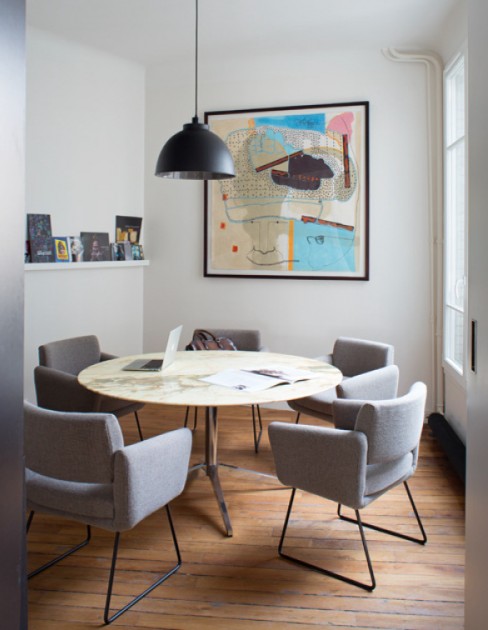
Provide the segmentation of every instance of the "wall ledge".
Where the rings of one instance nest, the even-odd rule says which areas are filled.
[[[116,268],[139,267],[149,266],[150,262],[149,260],[143,260],[139,261],[117,261],[95,262],[65,263],[24,263],[24,271],[56,271],[82,269],[82,270],[106,268]]]

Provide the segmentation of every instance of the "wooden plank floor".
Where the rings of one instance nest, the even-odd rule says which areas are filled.
[[[224,536],[218,507],[210,485],[202,470],[190,479],[182,496],[174,501],[172,510],[183,559],[181,570],[112,624],[130,629],[143,628],[198,630],[214,628],[245,630],[333,627],[362,629],[463,629],[464,589],[464,495],[462,486],[426,427],[422,440],[419,467],[410,485],[430,541],[425,547],[366,530],[377,581],[376,591],[369,593],[306,569],[298,568],[278,557],[277,547],[290,492],[272,479],[229,469],[221,469],[221,478],[235,533],[231,539]],[[113,535],[95,527],[90,545],[29,581],[29,630],[85,629],[101,626]],[[367,578],[359,535],[354,525],[338,521],[334,504],[298,491],[288,537],[295,553],[362,580]],[[113,604],[121,606],[171,566],[174,559],[164,510],[158,512],[121,537],[118,580],[115,584]],[[272,474],[274,465],[265,429],[259,455],[254,454],[249,407],[220,410],[220,461]],[[37,514],[28,537],[28,562],[30,570],[82,539],[84,531],[81,525]],[[363,511],[370,521],[415,534],[415,524],[404,490],[399,487]],[[182,425],[182,408],[146,406],[140,415],[145,438]],[[204,420],[202,411],[194,438],[192,464],[201,461],[203,453]],[[264,425],[275,419],[294,421],[292,412],[263,409]],[[127,444],[137,440],[133,416],[121,419]]]

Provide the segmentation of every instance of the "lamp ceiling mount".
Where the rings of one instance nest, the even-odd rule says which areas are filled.
[[[200,122],[198,118],[198,0],[195,0],[195,113],[191,123],[183,124],[183,130],[172,136],[162,148],[157,162],[155,174],[161,177],[177,179],[186,179],[205,180],[233,178],[235,173],[232,157],[224,141],[214,133],[210,131],[208,125]]]

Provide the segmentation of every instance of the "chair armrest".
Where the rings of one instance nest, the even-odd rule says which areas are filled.
[[[399,375],[399,368],[395,365],[390,365],[385,367],[354,376],[342,381],[337,387],[337,392],[338,398],[362,400],[383,400],[397,398]]]
[[[366,436],[354,431],[348,431],[305,425],[292,425],[288,423],[272,422],[268,429],[278,477],[283,484],[306,491],[357,509],[361,504],[364,493],[367,447]]]
[[[104,352],[101,352],[100,355],[100,362],[101,362],[117,358],[119,356]]]
[[[59,411],[91,412],[95,410],[98,398],[96,394],[83,387],[78,381],[77,376],[51,368],[43,366],[37,366],[34,370],[34,379],[38,406],[48,409]]]
[[[118,531],[130,529],[147,516],[167,504],[182,492],[186,482],[193,435],[189,429],[182,428],[130,445],[115,453],[114,464],[114,487],[115,525]]]
[[[357,400],[335,399],[332,404],[333,409],[332,412],[332,420],[336,429],[345,430],[354,430],[357,417],[361,408],[364,404],[364,400]]]
[[[327,355],[322,355],[314,358],[317,360],[320,361],[333,365],[333,355],[331,354],[325,354]]]

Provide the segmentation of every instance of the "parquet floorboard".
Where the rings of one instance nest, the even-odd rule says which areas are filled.
[[[438,628],[457,630],[464,628],[464,490],[426,426],[422,439],[418,471],[409,483],[430,540],[424,548],[368,529],[366,533],[378,584],[373,594],[295,566],[278,557],[277,548],[290,491],[281,487],[277,480],[221,467],[220,474],[234,529],[233,538],[224,537],[219,510],[211,487],[202,470],[190,477],[184,493],[171,504],[183,560],[181,570],[120,618],[112,625],[133,629],[153,628],[162,629],[201,630],[220,628],[227,630],[315,630],[319,627],[366,629],[419,630]],[[29,581],[29,630],[82,630],[101,627],[113,534],[94,528],[90,545]],[[287,543],[294,553],[359,579],[366,579],[365,563],[357,529],[353,525],[337,520],[335,504],[298,491]],[[163,511],[158,512],[121,537],[119,568],[114,589],[114,605],[121,605],[146,587],[174,562],[169,530]],[[266,428],[270,420],[295,420],[291,412],[263,409],[264,431],[259,455],[254,454],[250,410],[247,406],[219,410],[219,461],[272,474],[274,469]],[[30,570],[84,538],[82,525],[36,514],[28,539],[28,562]],[[397,488],[364,510],[364,519],[386,527],[417,533],[411,510],[402,488]],[[183,425],[184,408],[146,406],[139,415],[146,438]],[[201,462],[204,452],[204,420],[202,410],[194,437],[191,464]],[[127,444],[137,440],[134,420],[130,416],[121,420]],[[308,423],[321,425],[320,421],[306,418]]]

